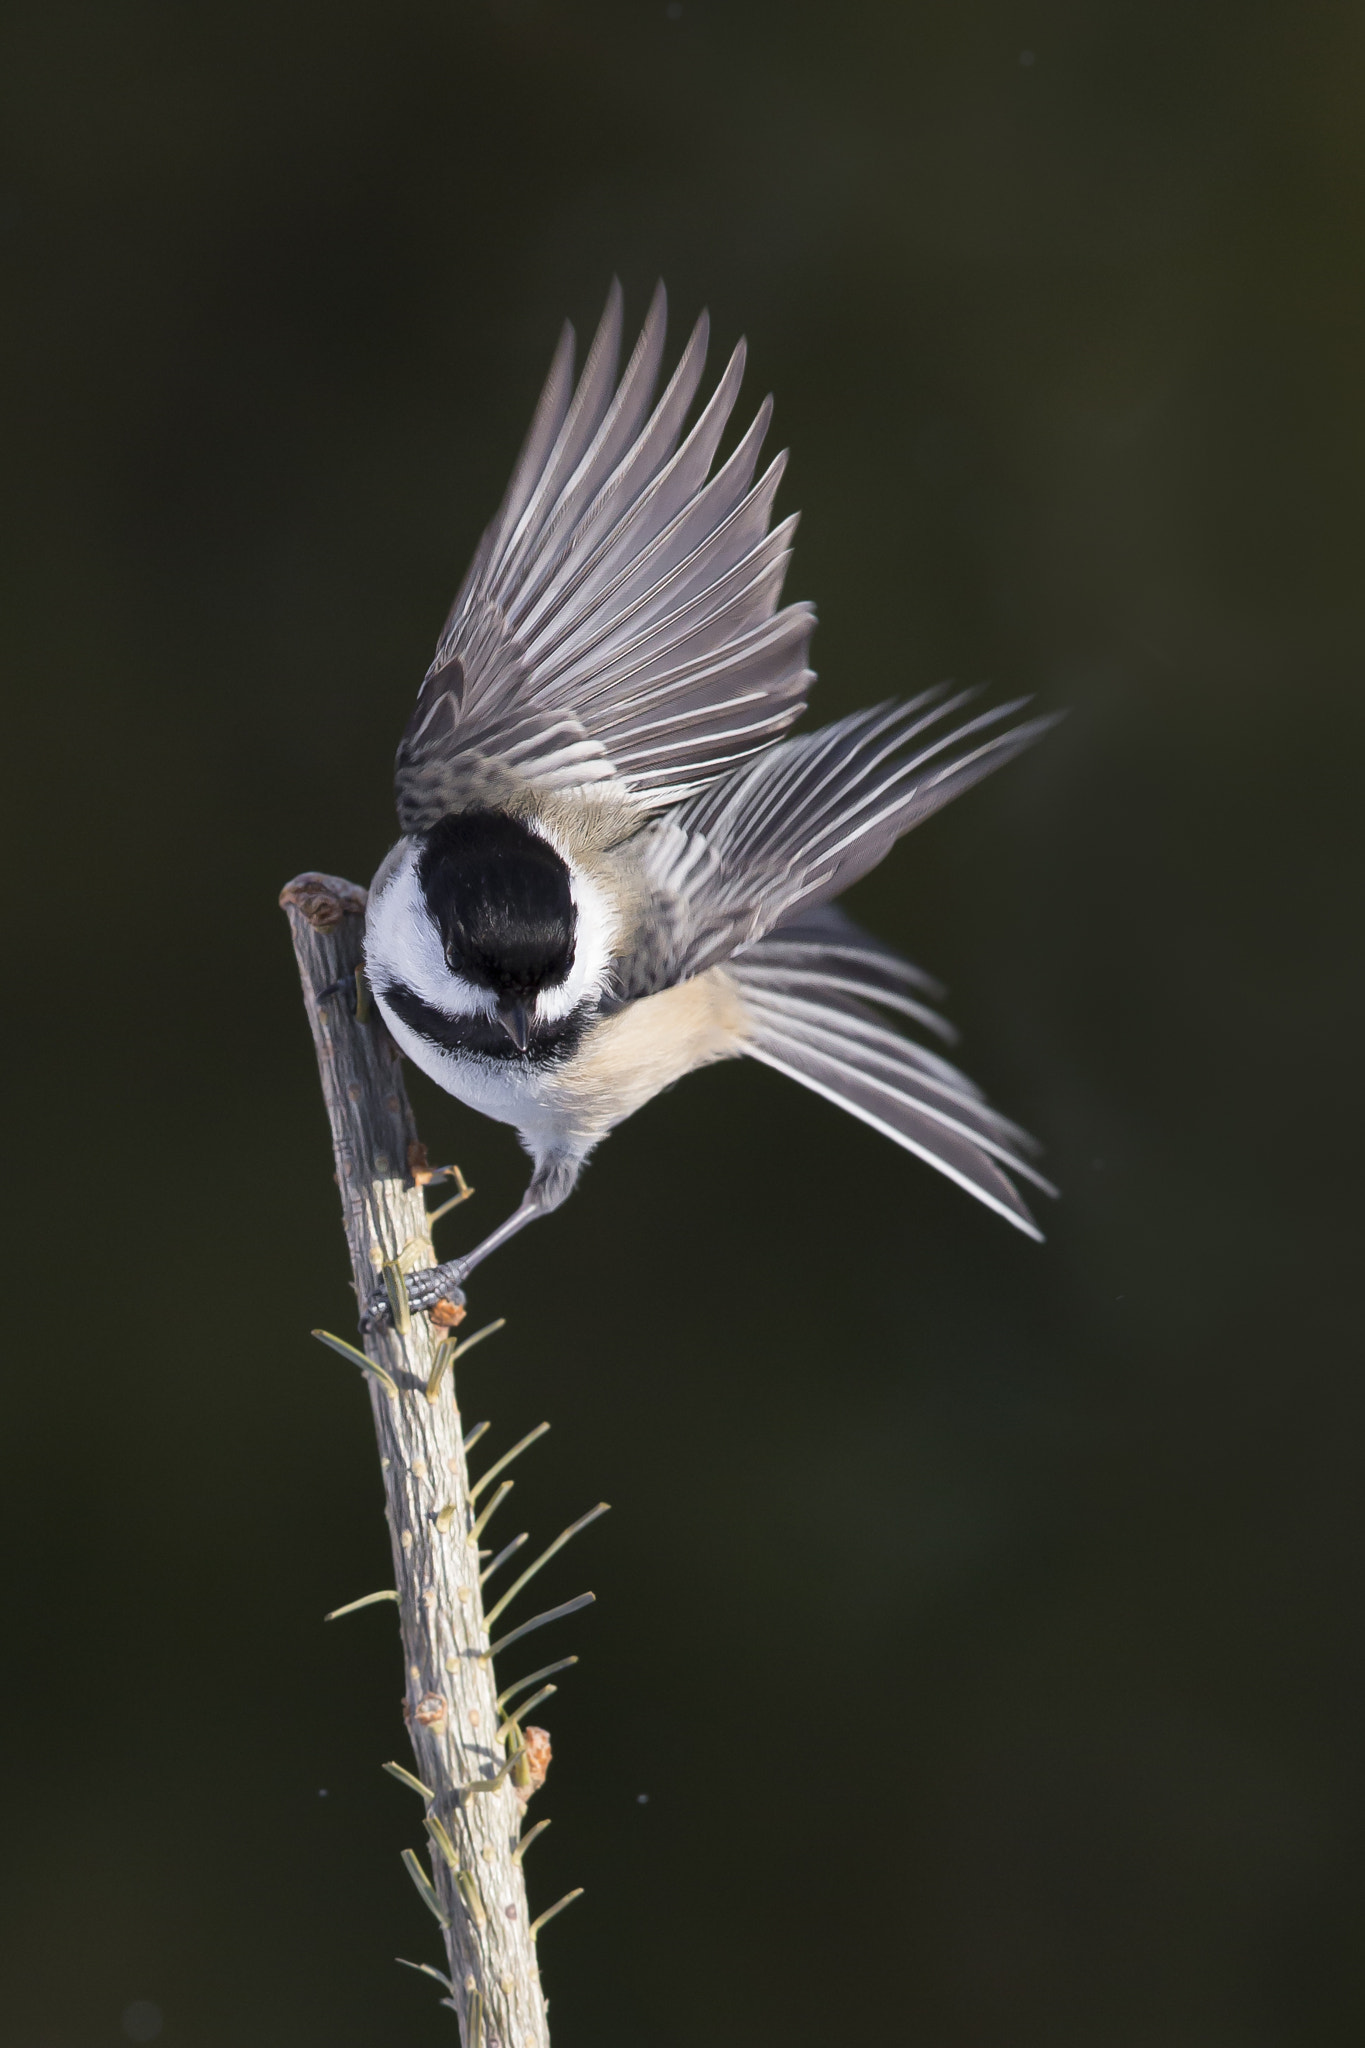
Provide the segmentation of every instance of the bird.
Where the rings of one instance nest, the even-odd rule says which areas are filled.
[[[459,588],[395,756],[399,833],[368,891],[363,970],[379,1014],[400,1051],[458,1101],[514,1128],[534,1168],[520,1207],[463,1257],[406,1276],[412,1309],[454,1297],[484,1258],[570,1195],[592,1150],[622,1121],[696,1068],[742,1055],[775,1069],[871,1125],[1032,1238],[1042,1234],[1016,1182],[1055,1192],[1036,1166],[1037,1146],[939,1051],[900,1027],[951,1043],[934,980],[850,920],[833,899],[879,864],[900,837],[1041,737],[1054,716],[1021,717],[1027,698],[984,707],[946,683],[793,735],[811,687],[812,605],[781,602],[797,517],[772,518],[786,453],[759,469],[772,398],[720,458],[747,361],[743,339],[700,404],[710,327],[703,312],[662,387],[668,300],[660,283],[623,370],[623,295],[616,280],[577,378],[574,329],[566,323],[507,490]]]

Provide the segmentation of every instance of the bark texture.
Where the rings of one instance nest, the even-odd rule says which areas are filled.
[[[434,1405],[425,1392],[443,1333],[416,1314],[404,1334],[387,1327],[366,1334],[362,1348],[379,1371],[367,1374],[386,1498],[406,1683],[404,1705],[416,1776],[433,1796],[412,1793],[413,1815],[442,1928],[463,2048],[548,2048],[548,2031],[518,1849],[525,1809],[505,1765],[480,1584],[479,1536],[472,1525],[493,1494],[472,1504],[453,1370],[445,1373]],[[345,996],[317,994],[353,976],[361,958],[365,891],[337,878],[308,874],[287,885],[281,897],[292,933],[330,1127],[354,1281],[362,1303],[374,1293],[385,1259],[419,1267],[434,1263],[423,1190],[409,1169],[417,1136],[396,1050],[376,1015],[358,1023]]]

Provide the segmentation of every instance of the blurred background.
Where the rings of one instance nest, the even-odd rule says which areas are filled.
[[[5,2048],[368,2048],[455,2040],[430,1984],[392,1962],[439,1952],[398,1860],[416,1816],[378,1765],[403,1750],[397,1639],[383,1608],[324,1629],[323,1611],[386,1582],[387,1543],[364,1390],[306,1334],[351,1314],[326,1131],[277,890],[309,866],[367,879],[391,839],[390,756],[467,556],[499,497],[564,314],[590,331],[615,270],[634,318],[666,277],[676,341],[709,303],[717,360],[748,333],[747,407],[776,391],[775,446],[795,449],[778,509],[805,511],[789,593],[819,602],[817,717],[954,676],[1070,710],[1046,744],[914,835],[851,899],[858,916],[948,983],[968,1070],[1043,1141],[1063,1194],[1039,1249],[858,1124],[757,1067],[698,1075],[616,1134],[569,1207],[479,1274],[471,1312],[510,1322],[463,1370],[461,1408],[499,1450],[544,1416],[554,1431],[518,1472],[519,1526],[546,1537],[599,1497],[615,1507],[544,1583],[600,1602],[550,1640],[583,1656],[545,1717],[556,1743],[532,1905],[588,1888],[541,1942],[556,2048],[910,2042],[942,2048],[1326,2048],[1365,2031],[1365,1406],[1358,1328],[1361,987],[1356,899],[1365,449],[1365,16],[1349,5],[809,0],[17,1],[0,31],[3,150],[8,1107],[3,1922]],[[450,1256],[514,1203],[524,1168],[512,1137],[414,1082],[432,1157],[457,1157],[479,1198],[440,1228]]]

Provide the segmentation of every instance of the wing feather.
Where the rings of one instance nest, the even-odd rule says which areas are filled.
[[[619,359],[622,317],[622,297],[618,281],[613,280],[607,303],[558,434],[524,510],[489,578],[489,597],[504,603],[520,582],[517,572],[546,526],[589,441],[596,432],[609,401]]]
[[[810,734],[783,741],[704,790],[649,828],[643,862],[659,897],[673,905],[669,925],[677,946],[668,971],[678,980],[749,946],[808,907],[827,902],[880,862],[897,838],[1036,740],[1055,720],[1048,716],[1017,720],[1026,699],[1000,705],[940,730],[974,693],[939,689],[902,704],[879,705]]]
[[[693,795],[782,736],[804,707],[814,612],[807,604],[779,608],[794,521],[769,529],[785,456],[754,480],[772,406],[767,400],[725,461],[714,468],[745,365],[741,342],[690,430],[683,431],[702,379],[709,329],[703,314],[657,404],[652,400],[663,362],[667,301],[660,285],[620,380],[622,297],[615,282],[577,384],[573,384],[573,330],[565,329],[508,490],[463,582],[398,752],[399,822],[419,832],[486,786],[491,764],[543,788],[595,788],[623,799],[643,815]]]

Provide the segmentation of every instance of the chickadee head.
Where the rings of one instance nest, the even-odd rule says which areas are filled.
[[[427,836],[417,861],[417,881],[441,936],[447,966],[453,973],[494,994],[498,1019],[519,1051],[526,1048],[529,1033],[528,1010],[540,994],[563,983],[575,959],[576,913],[568,868],[551,844],[505,812],[487,810],[461,813],[441,820]]]

